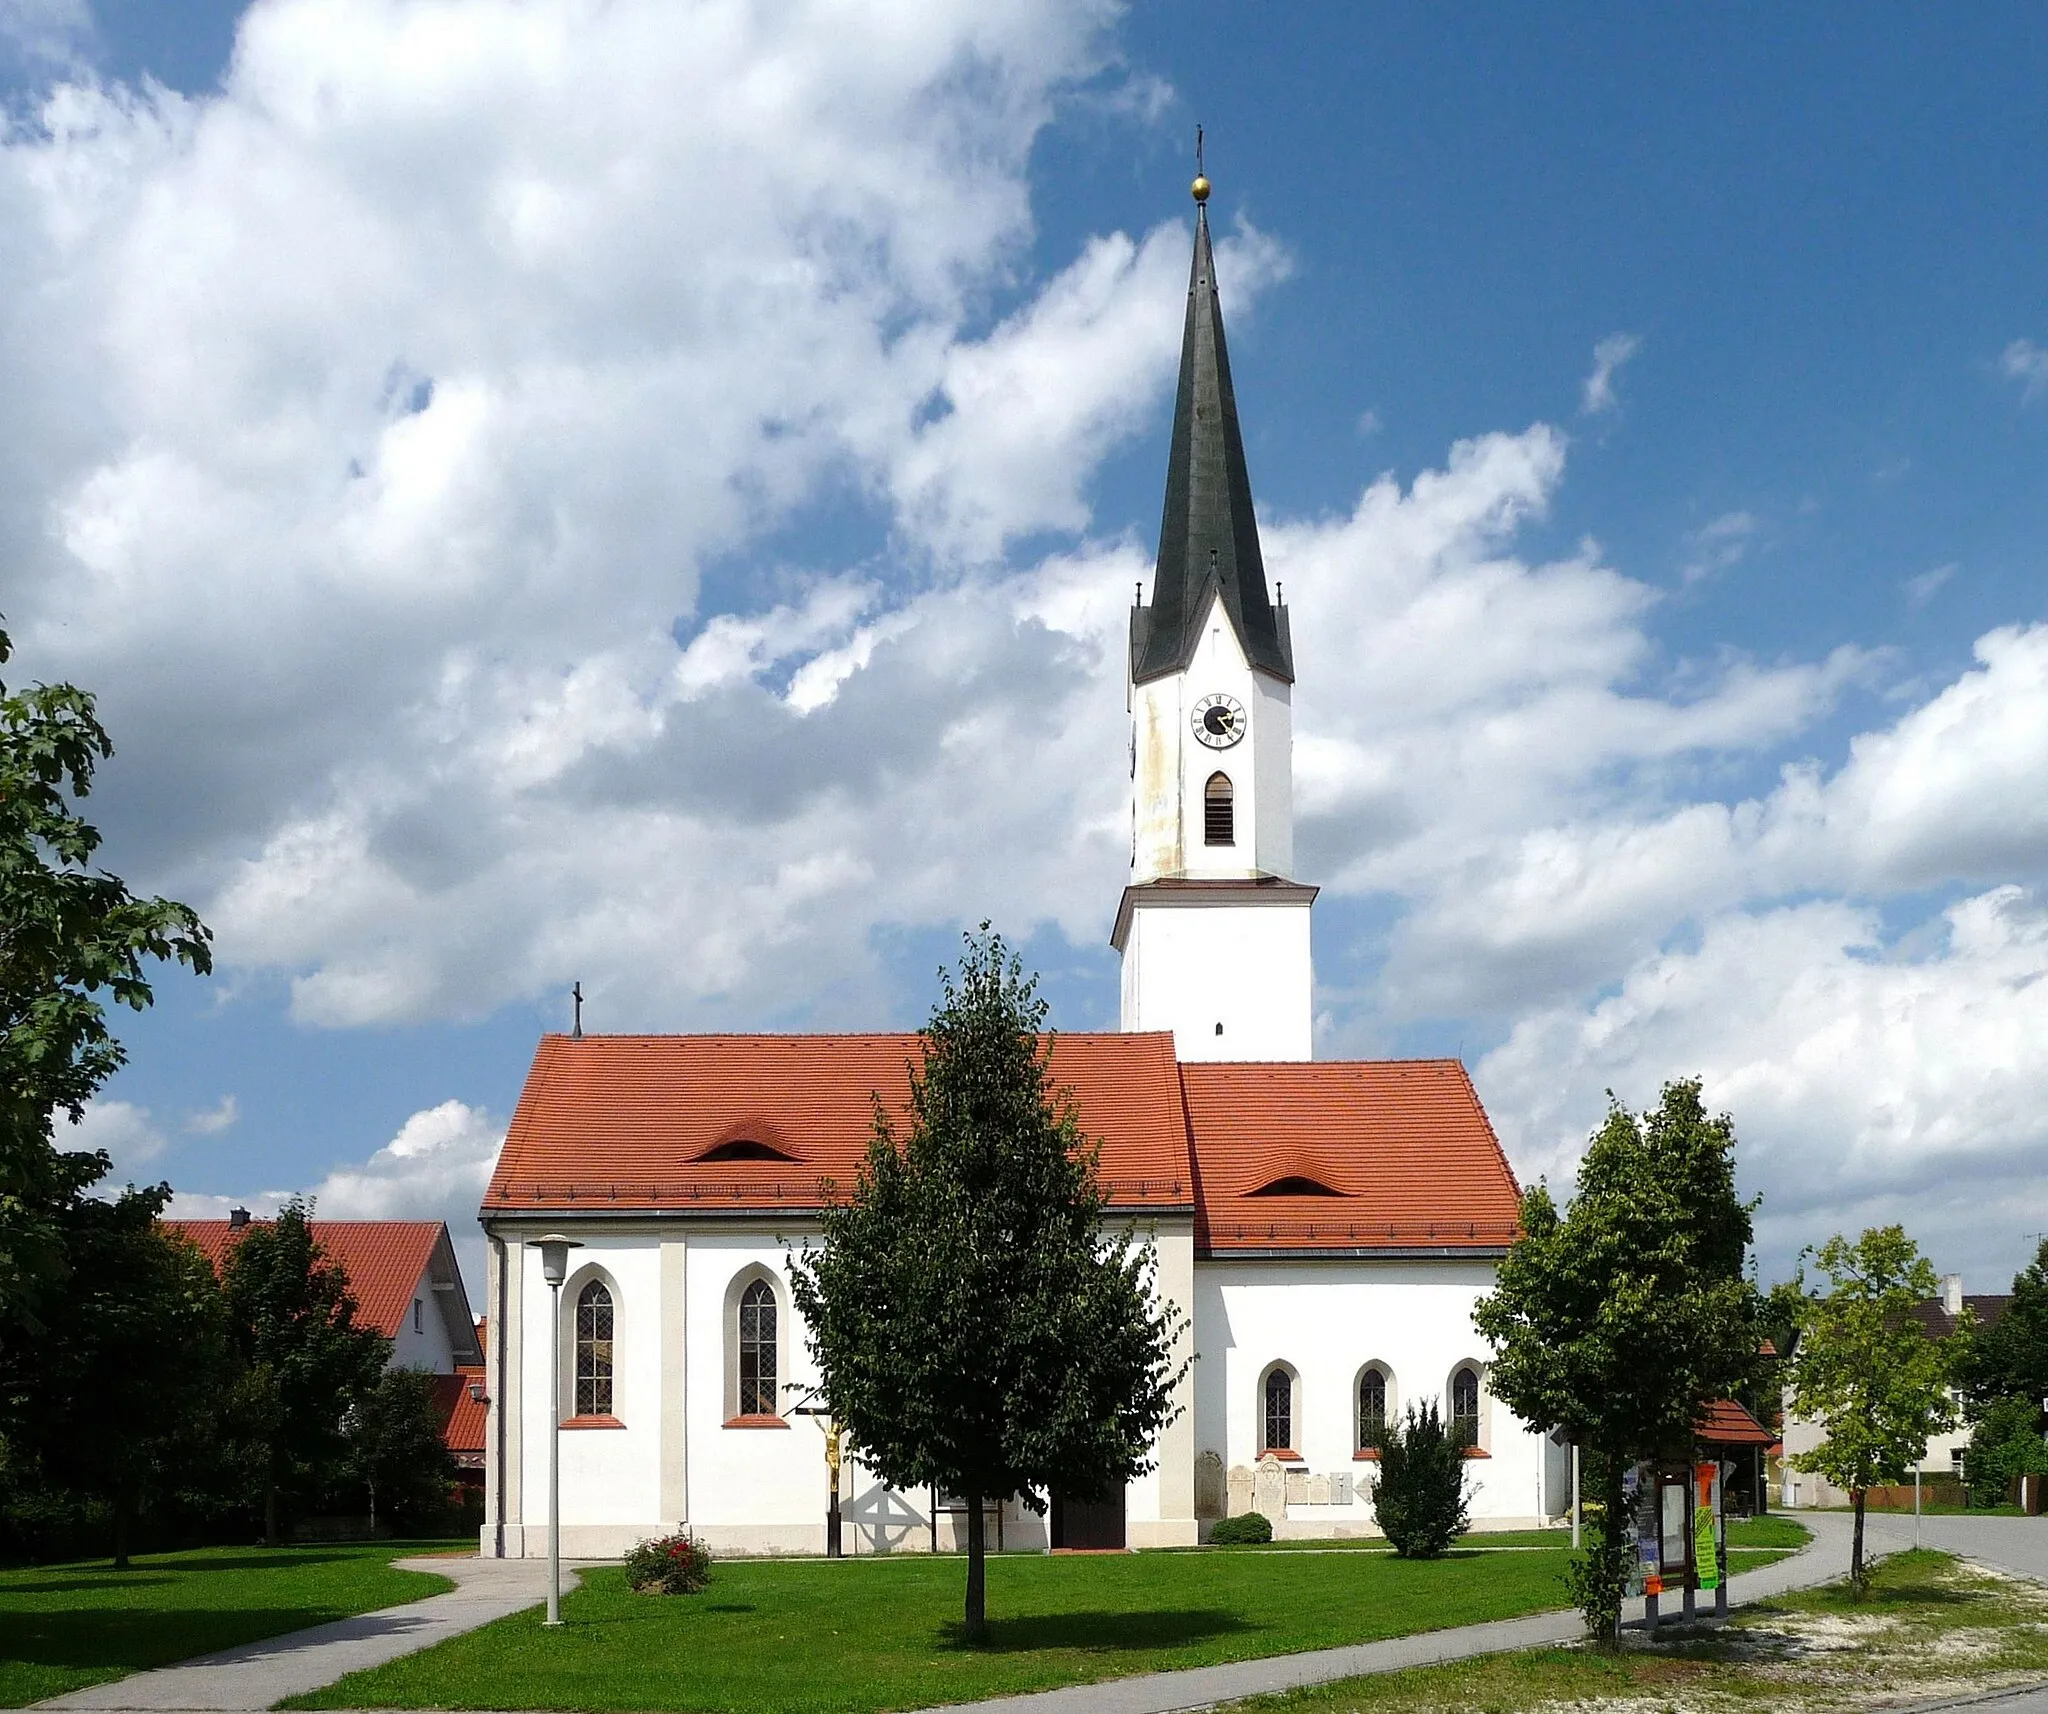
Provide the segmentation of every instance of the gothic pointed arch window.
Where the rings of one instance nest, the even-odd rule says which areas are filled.
[[[1362,1370],[1358,1381],[1356,1443],[1359,1451],[1377,1451],[1383,1444],[1388,1422],[1389,1398],[1386,1372],[1376,1364]]]
[[[1234,844],[1234,787],[1225,772],[1217,771],[1210,776],[1204,788],[1204,830],[1205,844],[1211,846],[1229,846]]]
[[[777,1304],[774,1290],[766,1280],[757,1279],[745,1288],[739,1303],[738,1375],[739,1389],[738,1414],[743,1417],[765,1417],[778,1415],[777,1388]]]
[[[1261,1385],[1262,1451],[1289,1452],[1293,1447],[1294,1403],[1294,1377],[1284,1365],[1276,1364],[1267,1371]]]
[[[1448,1425],[1452,1436],[1460,1445],[1477,1448],[1481,1442],[1480,1387],[1478,1373],[1471,1365],[1462,1365],[1452,1374],[1450,1390],[1450,1421]]]
[[[575,1415],[579,1417],[608,1417],[613,1415],[614,1332],[614,1303],[609,1289],[601,1279],[592,1278],[581,1288],[576,1300],[575,1369]]]

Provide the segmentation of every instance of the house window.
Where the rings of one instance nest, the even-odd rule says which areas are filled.
[[[1465,1446],[1477,1446],[1480,1440],[1479,1381],[1475,1370],[1468,1366],[1461,1366],[1452,1376],[1450,1395],[1450,1430],[1453,1438]]]
[[[423,1334],[423,1300],[415,1299],[412,1304],[412,1312],[413,1330],[415,1334]]]
[[[1230,779],[1220,771],[1211,775],[1206,784],[1204,795],[1204,816],[1205,844],[1211,846],[1229,846],[1234,844],[1234,791]]]
[[[1376,1450],[1382,1445],[1386,1429],[1387,1407],[1386,1376],[1381,1370],[1368,1368],[1359,1379],[1357,1406],[1357,1445],[1360,1450]]]
[[[613,1360],[614,1308],[611,1293],[601,1280],[592,1279],[579,1291],[576,1308],[575,1413],[578,1417],[613,1415]]]
[[[772,1416],[777,1414],[777,1305],[772,1287],[764,1280],[757,1280],[746,1288],[739,1305],[739,1415],[744,1416]]]
[[[1276,1366],[1267,1373],[1262,1388],[1264,1450],[1280,1451],[1292,1449],[1293,1388],[1291,1375],[1283,1368]]]

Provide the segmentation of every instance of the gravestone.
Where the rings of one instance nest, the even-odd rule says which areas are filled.
[[[1305,1504],[1309,1502],[1309,1477],[1307,1472],[1298,1468],[1290,1468],[1286,1471],[1285,1482],[1285,1501],[1290,1504]]]
[[[1354,1502],[1354,1484],[1352,1472],[1340,1472],[1331,1475],[1331,1504],[1341,1506],[1349,1506]]]
[[[1238,1465],[1230,1468],[1227,1480],[1228,1494],[1226,1515],[1237,1516],[1253,1511],[1254,1483],[1254,1473],[1249,1467]]]
[[[1308,1504],[1315,1506],[1328,1506],[1331,1502],[1331,1479],[1328,1475],[1316,1474],[1308,1477]]]
[[[1269,1453],[1261,1458],[1254,1472],[1252,1508],[1276,1524],[1286,1517],[1287,1475],[1277,1459]]]
[[[1213,1520],[1225,1516],[1226,1487],[1223,1463],[1220,1455],[1212,1450],[1205,1450],[1198,1455],[1195,1466],[1195,1516],[1199,1519]]]

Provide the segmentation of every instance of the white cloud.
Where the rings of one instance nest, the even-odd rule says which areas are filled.
[[[1639,336],[1618,331],[1599,340],[1594,347],[1594,366],[1582,385],[1581,412],[1587,415],[1603,415],[1618,409],[1620,401],[1615,388],[1615,380],[1620,369],[1640,351],[1643,342]]]
[[[86,0],[0,0],[0,66],[12,58],[37,69],[75,64],[94,36],[93,19]]]
[[[239,1107],[237,1097],[231,1093],[223,1096],[214,1107],[191,1112],[185,1118],[183,1127],[188,1133],[208,1136],[221,1134],[232,1128],[239,1120]]]
[[[2048,1216],[2048,1194],[2031,1168],[2048,1133],[2048,921],[2037,895],[2007,886],[1957,902],[1927,932],[1906,943],[1887,936],[1875,911],[1827,901],[1715,917],[1694,949],[1661,952],[1634,965],[1615,992],[1590,1007],[1567,1004],[1528,1015],[1476,1074],[1520,1167],[1568,1184],[1577,1153],[1609,1087],[1636,1106],[1651,1104],[1662,1081],[1700,1073],[1709,1105],[1736,1115],[1745,1185],[1764,1194],[1760,1233],[1771,1262],[1783,1269],[1799,1247],[1839,1227],[1898,1217],[1985,1290],[2016,1262],[2017,1234]],[[1994,1193],[2004,1204],[1993,1218],[1986,1203]]]
[[[1718,516],[1688,534],[1686,541],[1686,560],[1681,569],[1681,581],[1688,586],[1739,564],[1747,555],[1760,526],[1757,518],[1747,511],[1732,511]]]
[[[2020,383],[2023,399],[2030,401],[2048,387],[2048,348],[2043,348],[2026,337],[2011,342],[2002,353],[1999,362],[2000,371],[2006,378]]]
[[[61,1151],[106,1151],[114,1164],[107,1184],[117,1186],[151,1176],[140,1171],[163,1156],[169,1143],[147,1108],[123,1100],[103,1099],[88,1103],[78,1123],[58,1122],[56,1145]]]
[[[481,1310],[482,1250],[475,1217],[506,1132],[485,1110],[452,1099],[412,1114],[393,1137],[361,1164],[336,1166],[316,1182],[295,1188],[313,1203],[316,1219],[439,1219],[449,1224],[475,1309]],[[274,1214],[294,1191],[271,1189],[237,1197],[178,1191],[170,1212],[184,1218],[223,1218],[234,1208],[245,1207],[260,1217]]]
[[[1952,580],[1960,568],[1956,562],[1947,562],[1905,580],[1901,586],[1909,605],[1916,608],[1924,605]]]

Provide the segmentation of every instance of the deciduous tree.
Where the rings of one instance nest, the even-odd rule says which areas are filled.
[[[1927,1439],[1957,1421],[1948,1354],[1931,1338],[1913,1311],[1938,1291],[1937,1274],[1900,1226],[1868,1229],[1853,1243],[1838,1233],[1820,1248],[1816,1260],[1829,1289],[1806,1299],[1799,1342],[1789,1369],[1792,1414],[1820,1423],[1824,1437],[1818,1446],[1791,1459],[1794,1467],[1815,1473],[1850,1493],[1854,1510],[1851,1579],[1859,1597],[1868,1586],[1863,1552],[1866,1493],[1871,1486],[1904,1481],[1924,1456]]]
[[[1695,1424],[1705,1404],[1736,1391],[1756,1362],[1758,1306],[1743,1269],[1754,1205],[1736,1194],[1732,1120],[1706,1115],[1697,1079],[1667,1084],[1657,1107],[1637,1116],[1615,1101],[1580,1162],[1575,1196],[1562,1212],[1541,1184],[1526,1194],[1521,1211],[1522,1234],[1500,1265],[1495,1291],[1476,1306],[1473,1321],[1497,1352],[1488,1376],[1491,1390],[1527,1422],[1560,1427],[1590,1453],[1600,1492],[1589,1543],[1573,1567],[1573,1591],[1594,1637],[1615,1641],[1631,1550],[1623,1502],[1623,1471],[1640,1456],[1690,1451]]]
[[[406,1368],[385,1370],[347,1406],[342,1425],[349,1447],[349,1473],[366,1490],[373,1529],[381,1513],[387,1520],[422,1520],[444,1511],[458,1470],[443,1437],[434,1398],[436,1378],[430,1371]]]
[[[1095,1146],[1082,1137],[1070,1098],[1056,1086],[1044,1001],[987,924],[968,943],[923,1033],[923,1060],[910,1066],[909,1124],[901,1137],[878,1100],[874,1138],[849,1194],[826,1209],[820,1243],[794,1262],[794,1288],[832,1412],[872,1468],[899,1489],[933,1485],[965,1499],[969,1553],[964,1627],[971,1641],[986,1638],[983,1503],[1015,1496],[1039,1510],[1048,1491],[1101,1499],[1147,1468],[1187,1363],[1172,1360],[1183,1318],[1153,1295],[1154,1258],[1131,1231],[1106,1228]]]
[[[222,1272],[232,1340],[242,1366],[235,1403],[237,1415],[255,1451],[256,1476],[263,1498],[266,1543],[276,1545],[281,1538],[280,1501],[314,1493],[342,1472],[348,1452],[343,1423],[350,1404],[374,1387],[389,1357],[390,1341],[376,1329],[356,1323],[357,1304],[342,1268],[324,1256],[312,1236],[308,1205],[293,1198],[272,1221],[251,1224],[230,1251]]]
[[[93,867],[101,836],[73,807],[90,792],[96,766],[113,752],[89,692],[62,683],[0,693],[0,1338],[36,1328],[39,1296],[66,1275],[58,1213],[73,1189],[52,1137],[57,1114],[76,1119],[125,1058],[105,1019],[107,1002],[143,1009],[153,996],[145,971],[151,961],[177,960],[202,973],[210,969],[209,935],[190,908],[163,898],[135,898],[119,878]],[[0,664],[11,656],[11,641],[0,629]]]

